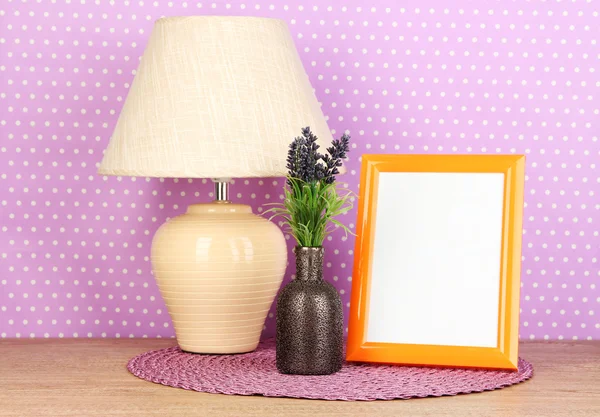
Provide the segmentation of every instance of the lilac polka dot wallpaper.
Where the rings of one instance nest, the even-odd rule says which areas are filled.
[[[208,180],[111,177],[96,174],[155,20],[163,16],[194,15],[249,15],[285,19],[334,136],[348,132],[353,139],[344,180],[352,190],[358,191],[361,155],[365,153],[525,154],[526,164],[520,339],[600,339],[600,3],[591,1],[336,1],[264,0],[252,1],[2,0],[0,10],[0,337],[173,337],[172,324],[151,273],[149,257],[152,235],[165,220],[184,212],[188,204],[213,200],[213,186]],[[326,240],[325,276],[340,292],[347,317],[352,277],[354,238],[337,231]],[[231,189],[232,197],[259,212],[283,197],[281,178],[236,179]],[[264,335],[274,335],[274,307],[267,318]],[[355,231],[356,209],[340,219]],[[290,265],[284,283],[289,281],[294,270]],[[290,259],[293,239],[288,240]]]

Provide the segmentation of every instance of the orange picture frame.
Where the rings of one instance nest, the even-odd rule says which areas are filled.
[[[517,370],[518,360],[519,303],[522,223],[525,157],[520,155],[376,155],[362,155],[362,164],[358,208],[357,235],[354,254],[354,264],[346,357],[348,361],[389,363],[425,366],[466,367]],[[371,278],[379,175],[383,172],[481,173],[504,173],[504,194],[502,212],[500,279],[498,316],[498,343],[496,347],[483,347],[382,343],[368,342],[366,338],[369,309],[369,295]]]

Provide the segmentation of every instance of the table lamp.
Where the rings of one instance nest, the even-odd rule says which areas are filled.
[[[153,273],[172,319],[178,342],[183,351],[212,354],[248,353],[257,347],[266,316],[282,281],[287,263],[286,242],[280,229],[268,220],[253,214],[250,206],[232,203],[229,198],[229,179],[240,177],[280,177],[286,174],[287,145],[308,125],[320,139],[320,147],[324,150],[332,137],[285,22],[273,18],[198,16],[161,18],[156,22],[98,172],[107,175],[155,177],[208,178],[215,180],[215,199],[212,203],[190,205],[186,213],[170,220],[160,227],[153,238],[151,256]]]

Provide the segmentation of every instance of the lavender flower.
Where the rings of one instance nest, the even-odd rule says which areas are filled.
[[[325,174],[323,178],[325,183],[330,184],[335,181],[335,175],[339,174],[338,167],[342,167],[342,160],[345,159],[349,150],[349,144],[350,136],[344,133],[339,140],[333,139],[331,147],[327,148],[328,154],[322,156],[322,160],[326,168]]]
[[[331,147],[327,148],[328,154],[323,155],[318,152],[319,146],[317,143],[317,137],[311,132],[310,127],[302,128],[302,136],[296,137],[289,147],[287,161],[288,177],[288,185],[292,185],[291,181],[296,179],[308,183],[317,181],[321,181],[326,184],[332,184],[335,180],[335,175],[340,174],[338,169],[342,164],[342,160],[346,157],[349,150],[349,144],[350,136],[345,134],[339,140],[333,139]]]
[[[302,152],[305,152],[305,143],[304,138],[300,137],[294,139],[294,140],[289,146],[286,169],[288,169],[288,176],[291,178],[299,178],[303,177],[303,173],[301,172],[302,166],[301,162],[304,156]]]
[[[319,180],[319,174],[318,165],[322,155],[318,152],[319,146],[316,142],[318,138],[311,132],[310,127],[302,128],[302,134],[305,140],[307,153],[306,159],[303,161],[305,176],[307,182]]]

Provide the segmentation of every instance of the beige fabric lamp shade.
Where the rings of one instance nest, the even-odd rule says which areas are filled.
[[[332,137],[285,23],[279,20],[248,17],[175,17],[161,19],[156,22],[113,134],[99,169],[99,174],[116,175],[193,178],[198,177],[218,179],[214,202],[189,206],[187,212],[168,221],[159,228],[153,239],[151,253],[153,273],[172,319],[179,345],[184,351],[215,354],[250,352],[257,347],[267,314],[282,281],[287,263],[286,243],[280,228],[264,218],[253,214],[250,206],[230,203],[226,178],[285,176],[288,145],[308,125],[319,138],[322,153],[330,145]]]
[[[162,18],[156,22],[98,173],[114,175],[192,178],[251,177],[285,176],[287,147],[303,126],[309,126],[318,137],[322,152],[330,145],[332,137],[297,52],[285,21],[265,18],[200,16]]]

